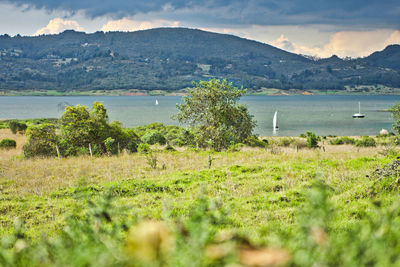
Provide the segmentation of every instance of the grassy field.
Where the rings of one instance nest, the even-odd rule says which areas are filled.
[[[4,128],[0,133],[0,138],[11,138],[17,140],[17,149],[0,151],[0,236],[15,235],[17,217],[24,222],[24,238],[33,244],[45,236],[54,237],[63,232],[70,216],[84,216],[92,203],[101,203],[107,193],[112,194],[114,210],[123,210],[124,221],[128,224],[149,220],[164,221],[175,224],[187,220],[196,205],[206,199],[219,215],[212,215],[223,217],[223,223],[212,225],[216,233],[229,233],[244,237],[252,247],[287,248],[272,254],[285,256],[288,260],[269,265],[243,263],[248,251],[240,251],[240,260],[229,259],[234,262],[241,261],[243,266],[274,266],[285,263],[296,266],[309,266],[298,259],[297,248],[286,241],[297,235],[299,220],[304,214],[304,204],[310,205],[310,191],[318,180],[325,185],[329,203],[334,211],[319,236],[323,239],[326,233],[338,235],[350,231],[363,222],[379,216],[376,210],[385,210],[398,202],[398,190],[387,189],[371,175],[377,169],[395,160],[398,148],[381,146],[370,148],[359,148],[349,145],[336,146],[323,144],[324,149],[302,149],[274,146],[265,149],[245,148],[238,152],[222,152],[218,153],[189,151],[172,152],[160,151],[152,154],[157,161],[156,169],[149,165],[150,156],[138,153],[107,157],[87,157],[23,159],[21,147],[25,141],[24,135],[14,135]],[[226,266],[205,262],[196,266]],[[317,208],[325,209],[323,204],[317,204]],[[187,264],[178,264],[174,266],[191,266]],[[167,266],[147,264],[143,266]],[[220,246],[213,251],[221,251]]]

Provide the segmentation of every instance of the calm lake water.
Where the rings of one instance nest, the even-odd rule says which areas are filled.
[[[283,136],[296,136],[307,131],[313,131],[320,135],[376,135],[383,128],[391,131],[392,125],[391,113],[381,111],[388,108],[400,100],[400,96],[247,96],[242,98],[241,102],[247,104],[257,123],[256,133],[263,136],[273,135],[272,122],[274,112],[278,110],[278,124],[280,128],[276,135]],[[125,127],[128,127],[147,124],[153,122],[161,122],[167,125],[179,124],[170,117],[177,112],[176,104],[181,102],[181,97],[173,96],[154,97],[150,96],[84,96],[74,97],[12,96],[0,96],[0,119],[9,119],[13,118],[22,119],[28,118],[59,117],[62,113],[61,104],[67,104],[74,105],[79,104],[90,106],[95,101],[103,102],[109,113],[110,121],[115,120],[121,121]],[[364,119],[353,119],[352,114],[357,113],[359,100],[361,104],[361,112],[367,115]],[[154,105],[157,98],[160,105]]]

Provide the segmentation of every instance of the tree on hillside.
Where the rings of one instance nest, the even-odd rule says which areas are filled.
[[[177,106],[179,113],[174,116],[179,122],[188,124],[195,134],[196,142],[202,147],[210,146],[217,151],[227,147],[232,143],[244,142],[247,137],[251,136],[253,130],[256,125],[252,115],[249,114],[247,106],[237,103],[238,99],[246,93],[246,91],[233,86],[225,80],[212,79],[208,81],[201,81],[198,83],[193,83],[193,88],[188,89],[188,96],[183,97],[183,103]]]

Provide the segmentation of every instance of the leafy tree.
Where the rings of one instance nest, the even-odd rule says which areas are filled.
[[[66,155],[72,155],[76,154],[76,148],[81,147],[87,147],[91,144],[96,144],[101,149],[103,141],[109,137],[109,133],[110,127],[107,122],[108,117],[107,112],[103,105],[98,102],[94,102],[90,112],[86,106],[76,105],[78,106],[67,106],[61,118],[61,135],[63,147]]]
[[[180,123],[187,123],[194,133],[196,141],[199,145],[204,147],[208,145],[217,151],[219,151],[224,148],[228,148],[231,143],[243,142],[246,138],[250,136],[256,124],[253,120],[253,116],[249,114],[246,106],[237,103],[238,99],[246,93],[246,91],[233,86],[225,80],[212,79],[208,81],[201,81],[198,83],[193,83],[193,88],[188,89],[188,96],[183,97],[183,103],[177,106],[179,112],[175,117]]]

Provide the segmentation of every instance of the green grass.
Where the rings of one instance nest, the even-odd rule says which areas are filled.
[[[111,188],[118,205],[130,205],[135,207],[136,212],[146,217],[159,219],[162,211],[167,206],[173,214],[185,215],[195,198],[205,193],[207,197],[218,199],[233,213],[232,223],[227,227],[248,232],[255,238],[259,238],[259,229],[280,223],[281,229],[290,229],[297,209],[304,201],[304,193],[316,177],[324,179],[334,192],[334,199],[339,206],[346,205],[357,208],[361,201],[352,197],[356,192],[366,190],[372,182],[364,176],[393,158],[384,157],[359,157],[345,160],[341,159],[318,159],[313,156],[302,158],[295,157],[281,162],[281,156],[264,155],[257,161],[247,160],[238,164],[234,164],[235,159],[245,157],[250,159],[255,152],[236,152],[232,155],[226,152],[215,154],[216,161],[228,158],[229,163],[209,169],[180,171],[170,170],[152,177],[145,174],[150,167],[144,167],[143,177],[138,173],[132,177],[116,177],[114,182],[89,183],[90,178],[83,174],[68,187],[63,186],[54,190],[36,195],[35,192],[22,193],[12,189],[16,186],[12,179],[1,179],[0,196],[3,201],[0,204],[2,228],[1,233],[12,232],[12,220],[18,215],[26,219],[31,236],[37,239],[44,230],[53,235],[62,224],[62,216],[72,205],[84,205],[85,199],[80,195],[90,195],[96,198]],[[337,225],[347,225],[354,219],[349,208],[341,211],[343,217],[338,218]],[[204,168],[206,164],[206,155],[181,152],[180,158],[184,159],[186,155],[204,161]],[[363,211],[365,203],[361,203]],[[51,178],[46,181],[51,183]]]
[[[160,255],[155,262],[141,265],[136,262],[133,266],[223,266],[229,263],[245,261],[246,249],[253,249],[248,253],[261,253],[263,248],[275,248],[283,250],[275,253],[289,253],[289,260],[283,261],[292,266],[310,266],[314,263],[330,266],[357,266],[368,265],[370,249],[385,251],[384,246],[392,236],[397,236],[398,216],[389,208],[399,202],[398,187],[388,187],[393,178],[387,178],[375,183],[378,178],[370,176],[377,169],[397,159],[398,152],[386,154],[380,153],[384,148],[357,148],[353,146],[327,146],[326,151],[305,149],[297,150],[288,146],[276,153],[269,149],[250,149],[239,152],[212,153],[212,166],[208,169],[208,159],[210,152],[155,152],[159,165],[154,169],[148,165],[145,155],[138,153],[130,155],[97,158],[83,157],[59,159],[23,159],[13,156],[0,159],[0,234],[3,238],[0,248],[0,261],[22,266],[34,256],[49,261],[47,265],[95,265],[125,266],[133,263],[124,250],[133,228],[140,227],[140,222],[163,221],[173,233],[175,245],[173,255],[168,258],[168,265],[159,265]],[[231,246],[235,248],[215,262],[206,255],[209,246],[216,246],[215,251]],[[25,240],[27,247],[19,253],[17,240]],[[23,234],[19,233],[17,219],[24,221]],[[398,252],[397,240],[386,253]],[[98,263],[99,255],[107,255],[108,262]],[[365,256],[346,255],[346,251],[354,251]],[[317,242],[329,242],[329,250]],[[229,235],[228,241],[219,241],[221,236]],[[378,257],[380,263],[384,262],[384,258]],[[68,263],[68,258],[75,259]]]

